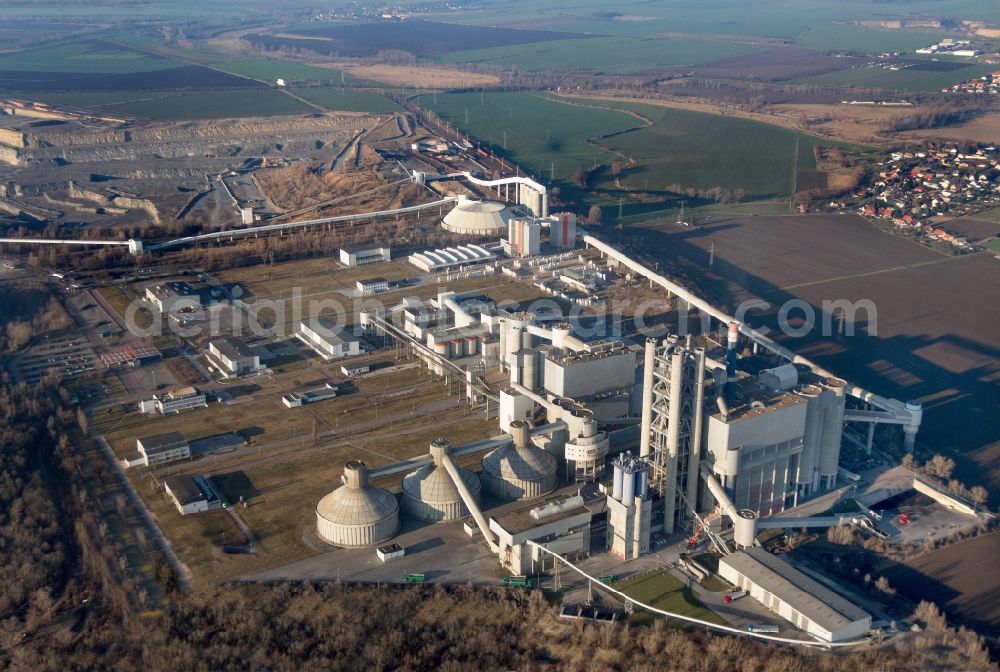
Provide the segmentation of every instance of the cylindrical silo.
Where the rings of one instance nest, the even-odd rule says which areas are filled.
[[[747,509],[740,509],[732,521],[734,525],[734,540],[739,548],[749,548],[753,546],[757,535],[758,527],[758,514],[754,511]]]
[[[636,492],[635,487],[635,472],[633,463],[629,462],[624,465],[623,472],[622,495],[621,502],[627,505],[631,505],[634,501]]]
[[[824,413],[821,443],[819,457],[819,469],[822,488],[827,489],[835,486],[838,470],[846,397],[845,399],[846,382],[836,378],[826,380],[827,387],[833,394]]]
[[[345,485],[329,493],[318,502],[316,510],[317,518],[316,530],[319,537],[328,543],[339,546],[363,546],[378,543],[394,536],[399,528],[399,506],[395,496],[383,489],[369,485],[367,466],[363,461],[350,461],[345,465],[344,472]]]
[[[807,401],[803,449],[799,457],[798,472],[795,476],[801,495],[809,495],[818,485],[818,458],[822,437],[824,413],[822,396],[823,390],[816,385],[808,384],[801,387],[797,393]]]
[[[530,427],[524,422],[519,420],[511,422],[510,429],[514,440],[512,445],[508,444],[487,454],[482,460],[481,480],[486,490],[497,497],[510,500],[536,498],[554,490],[558,484],[557,461],[554,457],[530,443]]]
[[[522,370],[521,384],[530,390],[534,391],[538,388],[537,381],[536,364],[537,356],[536,351],[530,348],[523,349],[519,354],[521,358]]]
[[[457,488],[446,469],[441,466],[442,456],[450,452],[451,444],[447,440],[438,439],[430,444],[430,453],[434,460],[433,464],[425,465],[404,477],[402,483],[403,497],[402,502],[405,513],[416,519],[429,522],[451,521],[467,516],[469,512],[462,500]],[[479,477],[466,469],[458,468],[459,475],[469,492],[478,504],[481,485]]]
[[[613,480],[612,495],[613,499],[620,501],[622,500],[623,481],[624,477],[621,463],[616,459],[613,463]]]

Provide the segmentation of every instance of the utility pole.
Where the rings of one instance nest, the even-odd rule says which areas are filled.
[[[709,265],[710,269],[714,264],[714,242],[712,242],[710,246],[710,250]]]

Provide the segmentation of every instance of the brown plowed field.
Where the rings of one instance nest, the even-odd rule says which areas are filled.
[[[742,300],[759,297],[771,304],[770,309],[752,309],[746,317],[756,326],[776,327],[778,306],[791,299],[802,299],[815,308],[819,324],[823,301],[868,299],[875,303],[877,333],[866,334],[868,315],[858,311],[855,337],[826,337],[818,326],[803,337],[778,336],[779,341],[840,375],[879,394],[904,399],[921,399],[926,409],[918,441],[934,451],[952,454],[959,461],[957,476],[970,484],[981,482],[1000,494],[1000,426],[996,421],[1000,400],[1000,262],[988,253],[949,258],[913,242],[883,233],[861,218],[850,214],[736,218],[697,229],[682,229],[670,223],[644,232],[645,248],[689,278],[703,294],[734,311]],[[709,248],[714,244],[715,266],[708,270]]]
[[[923,599],[933,601],[948,612],[950,616],[982,632],[995,631],[996,624],[1000,622],[1000,572],[996,571],[997,560],[1000,556],[1000,531],[963,541],[918,557],[902,566],[890,570],[887,574],[890,584],[906,597],[916,601]]]

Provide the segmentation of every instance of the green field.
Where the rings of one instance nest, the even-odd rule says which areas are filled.
[[[151,56],[105,43],[80,41],[41,49],[35,49],[0,55],[0,70],[39,72],[94,73],[119,74],[153,71],[179,67],[186,64],[179,61]]]
[[[903,91],[932,92],[972,78],[981,76],[991,70],[991,66],[983,64],[974,64],[948,71],[919,70],[912,68],[897,70],[870,68],[860,68],[837,71],[795,80],[796,84],[847,85]]]
[[[991,251],[1000,253],[1000,238],[991,238],[983,243],[983,246],[987,249]]]
[[[695,112],[654,105],[616,101],[559,98],[525,93],[499,93],[495,94],[449,94],[437,96],[437,102],[423,100],[439,114],[500,153],[510,157],[544,181],[553,180],[567,197],[585,200],[570,178],[575,170],[631,157],[638,163],[624,172],[620,181],[625,192],[662,192],[667,185],[677,184],[698,189],[721,188],[728,191],[743,189],[747,199],[767,199],[790,195],[794,184],[793,170],[814,170],[813,146],[832,143],[788,129],[736,117]],[[619,191],[609,170],[596,173],[591,187],[609,192]],[[674,206],[662,202],[630,206],[632,213],[650,213]],[[617,136],[586,142],[591,139],[628,129],[635,129]],[[644,121],[625,112],[630,111],[654,122],[643,128]],[[502,132],[507,131],[507,149],[502,148]]]
[[[311,66],[293,62],[268,59],[242,59],[236,60],[217,61],[206,63],[212,67],[234,74],[248,77],[273,83],[276,79],[298,80],[341,81],[341,71]],[[345,74],[344,78],[347,83],[354,79]]]
[[[178,120],[303,114],[316,111],[312,108],[278,90],[272,89],[257,90],[209,91],[174,94],[130,102],[110,103],[97,106],[111,114],[160,120]],[[124,95],[132,96],[136,92],[128,92]]]
[[[657,570],[630,578],[614,586],[619,590],[641,602],[666,611],[719,624],[725,624],[725,620],[703,605],[691,590],[679,579],[661,570]],[[663,616],[639,609],[628,619],[630,623],[638,625],[651,623]],[[677,624],[678,620],[671,623]]]
[[[901,52],[911,54],[917,49],[937,42],[947,36],[947,32],[931,33],[903,30],[883,30],[863,28],[858,26],[839,24],[827,24],[809,27],[796,41],[799,46],[826,51],[855,52],[862,53]]]
[[[565,70],[594,70],[612,73],[627,73],[667,67],[696,64],[744,55],[763,50],[766,46],[714,40],[667,38],[598,37],[587,39],[563,40],[523,45],[491,48],[451,53],[441,58],[442,62],[487,64],[508,68],[515,66],[522,71]]]
[[[336,86],[325,87],[295,88],[294,93],[305,100],[333,111],[363,112],[376,113],[389,113],[398,112],[402,110],[397,104],[382,95],[366,91]]]

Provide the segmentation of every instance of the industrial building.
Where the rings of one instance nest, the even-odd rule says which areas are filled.
[[[485,248],[479,245],[469,244],[420,252],[411,254],[407,259],[410,264],[427,273],[442,272],[462,267],[486,263],[495,260],[496,256]]]
[[[511,214],[505,205],[497,202],[472,200],[465,197],[459,197],[457,204],[442,220],[442,228],[449,232],[467,235],[484,236],[498,236],[507,231]]]
[[[559,483],[557,460],[554,456],[531,443],[529,426],[523,421],[518,420],[511,423],[511,431],[513,442],[489,453],[482,460],[481,478],[486,491],[500,499],[513,500],[538,498],[553,491]]]
[[[510,257],[527,257],[536,256],[540,253],[541,239],[541,225],[533,219],[518,218],[509,220],[507,238],[501,241],[504,252]]]
[[[327,319],[319,317],[301,320],[298,325],[296,336],[325,360],[330,360],[361,354],[360,341],[345,330]]]
[[[295,408],[333,398],[337,396],[338,386],[327,383],[321,387],[300,394],[292,392],[287,393],[282,396],[282,403],[288,408]]]
[[[263,368],[260,363],[260,358],[258,354],[241,340],[232,336],[220,337],[209,342],[208,359],[224,377],[231,378],[261,372]]]
[[[399,505],[395,496],[387,491],[369,484],[367,464],[356,460],[346,463],[342,479],[345,485],[328,494],[319,501],[316,508],[317,523],[316,532],[323,541],[336,546],[362,546],[375,544],[395,536],[399,528]]]
[[[648,554],[651,534],[652,506],[648,484],[649,465],[641,459],[635,459],[626,453],[613,461],[613,482],[611,495],[607,499],[608,522],[607,529],[607,547],[610,552],[623,560],[628,560]]]
[[[182,310],[195,310],[201,308],[202,304],[200,296],[186,281],[169,281],[146,287],[145,294],[146,299],[155,306],[160,313],[165,314]]]
[[[166,478],[164,482],[165,492],[182,515],[187,515],[216,509],[222,506],[221,498],[209,482],[207,478],[201,475],[179,475]]]
[[[152,346],[128,346],[101,354],[102,360],[107,368],[135,368],[162,360],[162,354],[158,349]]]
[[[349,245],[339,249],[339,259],[341,263],[349,267],[355,267],[371,263],[376,263],[390,260],[391,256],[391,250],[388,245],[380,243],[365,243],[367,244]]]
[[[527,542],[533,542],[561,555],[570,561],[590,554],[590,528],[592,513],[579,495],[552,500],[501,513],[490,519],[490,530],[496,535],[501,564],[514,575],[526,575],[552,569],[554,560]]]
[[[388,291],[389,285],[387,279],[380,277],[364,279],[356,281],[356,289],[363,295],[372,295],[382,293]]]
[[[855,605],[823,586],[782,559],[760,548],[750,548],[719,558],[719,573],[721,577],[747,593],[769,609],[802,630],[824,642],[838,642],[858,639],[867,634],[871,627],[871,616]]]
[[[155,396],[151,400],[139,401],[139,411],[146,413],[153,413],[158,412],[164,415],[168,415],[191,409],[207,407],[207,395],[198,392],[196,388],[189,386],[181,386]]]
[[[189,444],[180,432],[169,432],[135,439],[137,451],[126,456],[123,461],[126,467],[137,466],[151,466],[189,458],[191,454]]]

